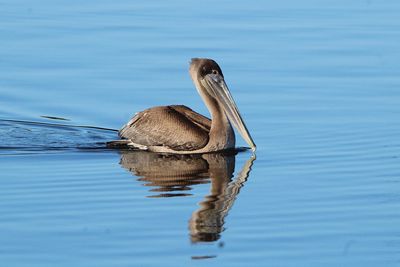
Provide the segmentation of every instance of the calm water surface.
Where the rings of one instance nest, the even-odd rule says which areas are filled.
[[[278,2],[252,1],[244,3],[227,1],[87,1],[83,2],[14,0],[0,2],[0,189],[0,263],[7,266],[400,266],[400,48],[400,1],[282,1]],[[219,61],[227,82],[258,147],[256,158],[247,151],[235,155],[167,156],[104,149],[104,143],[117,137],[116,131],[136,112],[154,105],[184,104],[204,114],[208,114],[188,75],[188,63],[191,57],[209,57]],[[239,138],[239,147],[246,144]]]

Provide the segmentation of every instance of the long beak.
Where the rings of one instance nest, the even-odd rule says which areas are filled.
[[[251,148],[253,152],[256,150],[256,146],[242,118],[237,107],[233,98],[222,76],[218,74],[209,74],[205,76],[204,81],[208,86],[206,87],[210,88],[217,101],[221,104],[228,118],[233,125],[238,131],[243,138]]]

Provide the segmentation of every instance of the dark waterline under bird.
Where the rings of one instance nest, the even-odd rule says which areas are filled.
[[[190,64],[189,72],[198,92],[205,103],[211,115],[211,120],[183,105],[159,106],[150,108],[138,113],[125,125],[119,130],[119,135],[122,140],[112,141],[107,144],[111,146],[127,147],[137,149],[161,153],[189,154],[200,153],[204,153],[228,150],[235,148],[235,135],[232,126],[234,126],[253,151],[255,152],[256,146],[244,122],[225,82],[221,69],[213,59],[193,58]]]

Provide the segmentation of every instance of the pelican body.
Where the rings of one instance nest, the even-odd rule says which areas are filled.
[[[257,148],[251,137],[225,82],[221,69],[215,61],[210,59],[195,58],[191,60],[189,72],[198,92],[205,103],[211,115],[211,120],[183,105],[159,106],[150,108],[138,113],[119,131],[119,135],[122,140],[109,142],[110,146],[126,146],[131,148],[161,153],[190,154],[213,152],[227,150],[235,148],[235,136],[232,125],[235,127],[244,139],[250,146],[253,151]]]

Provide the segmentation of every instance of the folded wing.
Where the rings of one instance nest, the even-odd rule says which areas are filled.
[[[185,106],[160,106],[145,110],[135,115],[119,132],[120,137],[131,141],[136,144],[146,146],[164,146],[178,151],[183,150],[191,151],[203,148],[208,143],[211,121],[207,118],[197,113]]]

